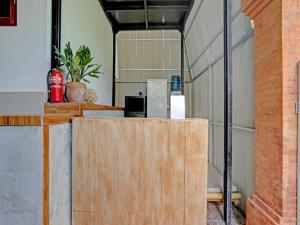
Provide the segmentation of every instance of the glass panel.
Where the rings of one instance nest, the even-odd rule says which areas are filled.
[[[10,0],[0,0],[0,17],[10,17]]]

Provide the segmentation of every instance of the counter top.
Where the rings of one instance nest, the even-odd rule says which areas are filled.
[[[71,122],[72,118],[79,117],[83,117],[83,110],[102,110],[121,111],[125,109],[121,107],[108,106],[104,105],[93,105],[73,103],[58,103],[52,104],[47,102],[44,106],[45,111],[45,115],[0,115],[0,126],[36,126],[51,125],[62,124]]]
[[[0,126],[35,126],[52,125],[68,123],[70,123],[72,119],[76,117],[76,115],[69,113],[62,114],[52,113],[47,113],[49,114],[41,115],[0,115]]]
[[[71,113],[82,117],[84,109],[85,110],[105,110],[118,111],[122,111],[125,109],[122,107],[111,106],[103,105],[94,105],[74,103],[46,103],[44,107],[45,114],[46,113]]]

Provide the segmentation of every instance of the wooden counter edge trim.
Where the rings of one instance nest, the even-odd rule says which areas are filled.
[[[50,164],[49,155],[49,126],[45,125],[47,126],[43,126],[43,137],[44,141],[43,145],[44,149],[43,154],[43,225],[49,225],[49,180],[49,168]]]
[[[78,115],[72,114],[47,114],[43,115],[0,115],[0,126],[37,126],[50,125],[54,125],[70,123],[72,122],[72,118],[76,117]]]
[[[0,115],[0,126],[41,126],[42,124],[42,120],[41,115]]]
[[[73,118],[77,117],[77,115],[73,114],[60,114],[62,115],[56,114],[50,115],[45,114],[43,118],[43,125],[46,126],[51,125],[55,125],[71,123]]]
[[[85,104],[81,104],[80,107],[81,113],[84,110],[101,110],[105,111],[109,110],[116,111],[123,111],[126,109],[122,107],[113,106],[103,105],[93,105]]]
[[[44,112],[47,113],[71,113],[76,115],[77,116],[82,116],[84,110],[97,110],[110,111],[108,110],[115,111],[123,111],[126,109],[122,107],[111,106],[105,105],[88,104],[72,103],[45,103],[44,108]]]
[[[77,116],[80,116],[81,114],[80,105],[76,103],[45,103],[44,106],[44,113],[47,114],[59,114],[68,113],[73,114]]]

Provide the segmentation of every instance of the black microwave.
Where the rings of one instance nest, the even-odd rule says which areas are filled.
[[[142,117],[146,118],[147,116],[147,97],[145,96],[126,96],[125,99],[125,117]]]

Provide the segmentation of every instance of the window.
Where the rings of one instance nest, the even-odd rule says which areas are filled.
[[[0,0],[0,26],[16,26],[17,24],[17,12],[16,14],[17,8],[17,0]]]

